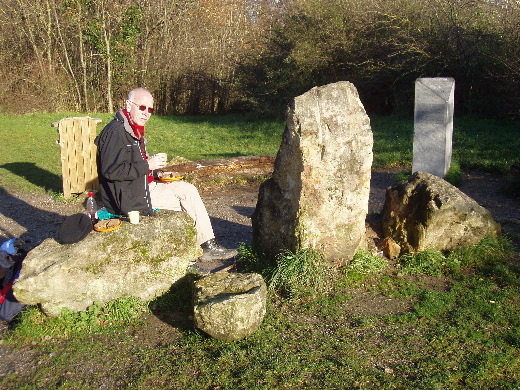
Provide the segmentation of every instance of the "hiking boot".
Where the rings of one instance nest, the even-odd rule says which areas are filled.
[[[215,239],[211,239],[201,244],[203,251],[203,255],[198,260],[209,260],[228,259],[233,257],[237,255],[237,251],[232,249],[227,249],[218,244]]]

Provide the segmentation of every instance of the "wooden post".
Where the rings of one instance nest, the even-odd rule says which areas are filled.
[[[64,118],[58,122],[51,123],[51,127],[58,127],[59,139],[61,154],[63,189],[64,197],[69,198],[74,194],[84,192],[88,190],[97,190],[99,186],[98,180],[96,158],[96,148],[94,141],[96,134],[96,125],[103,122],[101,119],[96,119],[88,117],[74,117],[70,118]]]

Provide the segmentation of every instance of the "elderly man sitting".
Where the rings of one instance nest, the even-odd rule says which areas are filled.
[[[165,183],[154,179],[153,171],[163,168],[167,164],[165,153],[149,156],[146,150],[145,125],[152,115],[154,100],[150,92],[144,88],[136,88],[129,92],[124,108],[117,112],[113,120],[106,126],[95,140],[97,147],[97,162],[102,202],[108,211],[114,214],[127,214],[131,211],[139,211],[143,215],[154,215],[154,209],[165,209],[186,212],[194,221],[197,234],[197,240],[203,249],[202,260],[225,259],[235,256],[237,252],[223,247],[217,243],[207,211],[197,189],[192,184],[181,180]]]

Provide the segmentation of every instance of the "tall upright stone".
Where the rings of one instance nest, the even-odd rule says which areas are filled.
[[[413,158],[412,172],[422,171],[430,173],[439,177],[443,178],[449,169],[451,162],[452,148],[454,102],[454,92],[455,82],[453,78],[419,78],[415,84],[415,104],[414,127]]]
[[[284,250],[296,251],[309,248],[321,252],[330,262],[339,263],[349,261],[357,249],[364,245],[365,229],[365,218],[367,214],[371,172],[373,139],[370,122],[354,85],[348,82],[339,82],[325,86],[313,88],[304,94],[295,98],[288,110],[282,142],[276,158],[272,178],[261,184],[257,205],[252,218],[254,245],[267,255],[274,256]]]

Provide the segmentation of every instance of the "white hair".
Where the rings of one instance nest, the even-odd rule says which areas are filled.
[[[128,94],[127,99],[127,100],[132,101],[133,101],[136,94],[143,93],[147,93],[151,95],[151,92],[147,89],[143,87],[140,87],[132,89]]]

